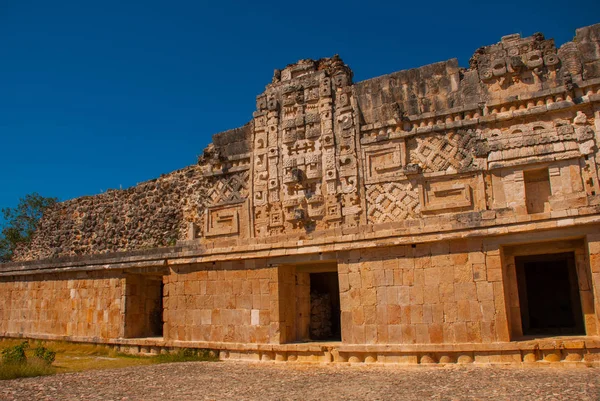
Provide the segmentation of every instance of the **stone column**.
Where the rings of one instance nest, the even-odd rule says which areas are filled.
[[[593,234],[588,234],[586,238],[587,245],[587,249],[589,253],[589,262],[591,274],[591,291],[592,289],[595,316],[591,316],[587,314],[584,315],[587,335],[596,335],[598,331],[598,321],[600,318],[600,233]],[[586,299],[582,299],[582,302],[586,302]]]

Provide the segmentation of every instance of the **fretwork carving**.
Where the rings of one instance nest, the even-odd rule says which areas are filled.
[[[402,220],[416,218],[420,212],[419,197],[418,189],[410,182],[406,181],[404,182],[391,182],[372,185],[368,185],[366,190],[367,208],[368,209],[367,218],[368,222],[372,224],[401,221]]]
[[[445,171],[459,171],[469,168],[473,163],[473,154],[476,150],[476,138],[474,134],[470,132],[450,132],[446,134],[437,134],[425,136],[421,136],[414,138],[409,141],[410,157],[411,164],[415,164],[421,167],[422,171],[426,172]]]
[[[231,174],[214,177],[212,186],[208,191],[208,198],[209,196],[211,206],[241,202],[245,200],[247,196],[247,188],[249,177],[249,171],[248,170],[235,174]]]

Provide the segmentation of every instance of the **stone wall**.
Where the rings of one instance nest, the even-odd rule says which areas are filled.
[[[49,258],[61,256],[112,252],[174,245],[176,241],[186,235],[187,221],[196,221],[200,212],[199,205],[204,194],[204,180],[199,167],[192,166],[124,190],[110,190],[100,195],[78,198],[58,204],[46,212],[34,237],[30,247],[17,250],[13,259],[16,261]]]
[[[123,324],[125,293],[124,289],[125,281],[121,273],[117,272],[51,274],[13,278],[1,277],[0,282],[0,332],[7,334],[17,334],[22,336],[53,335],[76,337],[117,338],[123,336]]]
[[[463,91],[476,95],[479,91],[478,81],[474,84],[468,81],[461,81],[460,74],[461,70],[456,59],[445,61],[409,70],[401,71],[356,83],[354,87],[355,95],[360,106],[360,116],[362,124],[370,124],[392,120],[401,120],[407,116],[419,115],[424,113],[439,112],[480,100],[475,95],[470,98],[463,96]]]
[[[213,264],[198,264],[180,267],[174,270],[172,274],[165,276],[164,335],[166,340],[257,343],[279,343],[279,331],[278,327],[279,317],[277,269],[266,267],[266,260],[256,261],[251,260],[244,262],[225,262]]]
[[[486,343],[508,341],[507,320],[504,308],[504,293],[499,249],[485,250],[482,240],[470,240],[446,242],[432,245],[426,244],[409,247],[392,247],[374,251],[361,252],[359,258],[349,260],[339,265],[340,289],[341,293],[343,342],[347,343],[364,344],[379,344]]]

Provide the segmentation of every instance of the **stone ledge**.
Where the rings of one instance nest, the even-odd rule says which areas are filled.
[[[110,269],[125,269],[168,265],[173,266],[186,264],[253,259],[270,259],[293,256],[319,255],[366,248],[406,245],[456,239],[502,236],[515,234],[536,233],[558,228],[577,231],[575,235],[583,236],[590,230],[583,227],[600,223],[600,215],[594,214],[581,216],[574,213],[556,219],[537,220],[534,227],[531,223],[532,219],[529,215],[478,221],[476,227],[454,227],[444,232],[423,229],[419,227],[413,232],[396,229],[391,225],[387,227],[380,227],[378,231],[359,234],[343,234],[336,231],[337,238],[319,237],[313,240],[300,240],[282,241],[276,249],[270,244],[260,244],[219,248],[190,247],[186,249],[182,247],[162,249],[162,254],[153,253],[146,256],[135,256],[125,253],[120,256],[103,259],[100,254],[90,257],[86,263],[78,258],[78,263],[71,264],[52,260],[0,265],[0,276],[9,276],[71,271],[98,271]],[[564,235],[557,231],[553,236]]]
[[[533,367],[551,366],[560,367],[600,366],[600,337],[569,336],[499,343],[424,344],[371,345],[365,344],[344,344],[337,342],[278,344],[261,344],[189,341],[169,341],[161,338],[105,339],[38,334],[26,336],[8,333],[1,333],[0,338],[16,338],[93,343],[112,346],[122,352],[129,353],[155,354],[179,348],[200,348],[218,351],[222,360],[279,361],[321,363],[363,363],[380,365],[399,364],[407,365],[492,364],[519,365]]]
[[[118,261],[113,263],[95,264],[93,263],[73,266],[53,267],[57,265],[52,265],[49,267],[38,267],[34,270],[23,267],[13,270],[8,270],[4,273],[0,273],[0,276],[11,275],[49,274],[76,271],[80,272],[97,271],[119,270],[132,269],[166,267],[167,265],[167,261],[163,259],[159,260],[139,261],[126,262],[124,261]]]

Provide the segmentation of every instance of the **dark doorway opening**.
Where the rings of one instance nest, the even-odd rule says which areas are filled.
[[[515,262],[523,331],[523,335],[570,335],[585,334],[585,330],[578,285],[574,254],[569,252],[559,254],[551,254],[515,257]]]
[[[151,305],[149,305],[150,314],[149,319],[149,328],[151,336],[162,337],[163,335],[163,297],[164,285],[161,279],[156,285],[158,294],[156,294],[155,298],[151,299]]]
[[[161,275],[141,274],[128,274],[126,280],[125,328],[125,338],[163,337],[163,280]]]
[[[339,281],[337,272],[324,272],[320,273],[310,273],[310,322],[309,331],[311,340],[326,341],[341,341],[340,306]]]

